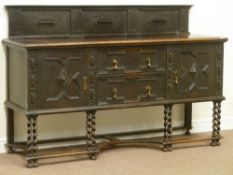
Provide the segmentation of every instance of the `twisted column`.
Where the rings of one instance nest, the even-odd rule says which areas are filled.
[[[172,144],[170,144],[168,143],[172,137],[172,116],[171,118],[172,112],[172,106],[171,104],[167,104],[165,105],[164,106],[164,134],[163,147],[164,145],[163,150],[166,151],[171,151]]]
[[[220,137],[220,126],[221,122],[220,121],[221,117],[220,113],[221,115],[221,101],[213,101],[213,117],[212,124],[213,122],[212,130],[213,128],[212,135],[212,140],[211,144],[212,146],[216,146],[220,145],[220,141],[219,143]]]
[[[87,145],[87,150],[90,152],[89,157],[90,159],[95,160],[96,158],[96,154],[92,152],[96,150],[96,146],[95,133],[95,129],[96,131],[95,126],[96,122],[95,121],[95,115],[96,111],[87,111],[86,114],[87,112],[86,123],[86,127],[87,135],[86,133],[87,139],[86,141]]]
[[[27,123],[27,157],[30,158],[31,158],[36,155],[37,151],[37,123],[36,119],[37,121],[37,116],[35,115],[28,115],[27,118],[28,122]],[[29,168],[33,167],[37,167],[37,160],[29,160],[27,161],[27,165]]]

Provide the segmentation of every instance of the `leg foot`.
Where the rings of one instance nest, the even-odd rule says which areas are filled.
[[[221,114],[221,101],[214,101],[213,104],[213,121],[212,119],[213,124],[212,129],[213,129],[212,134],[212,139],[211,146],[220,146],[220,141],[219,143],[220,137],[220,126],[221,122],[220,124]]]
[[[185,135],[191,135],[190,129],[186,129]]]
[[[172,149],[172,144],[169,143],[169,142],[172,137],[172,116],[171,118],[172,110],[172,105],[170,104],[166,105],[164,105],[164,134],[163,147],[163,151],[168,152],[166,151],[171,151]]]

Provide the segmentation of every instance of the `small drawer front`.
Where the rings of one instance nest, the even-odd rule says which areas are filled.
[[[179,31],[179,10],[175,9],[169,9],[165,10],[161,9],[156,9],[152,10],[146,9],[148,10],[139,10],[138,17],[138,27],[139,31],[137,32],[144,34],[158,34],[163,33],[167,34],[177,32]]]
[[[162,47],[154,47],[149,46],[145,47],[129,47],[127,48],[115,47],[100,49],[100,54],[98,64],[98,69],[99,75],[112,75],[124,73],[136,73],[134,72],[142,73],[159,72],[163,72],[165,69],[165,64],[166,52],[164,48]]]
[[[69,35],[70,29],[70,12],[67,10],[57,10],[35,9],[29,10],[31,9],[22,9],[18,16],[16,17],[18,21],[17,23],[22,24],[16,29],[18,30],[14,32],[17,34],[26,35]]]
[[[159,75],[161,76],[156,76],[134,77],[117,77],[113,78],[99,79],[98,82],[97,87],[98,105],[114,104],[121,103],[131,103],[147,101],[159,100],[164,99],[164,80],[163,75]]]
[[[115,35],[124,35],[127,31],[127,10],[119,9],[97,9],[99,10],[91,9],[83,9],[82,12],[82,31],[85,37],[86,36],[93,36],[110,35],[108,36]]]

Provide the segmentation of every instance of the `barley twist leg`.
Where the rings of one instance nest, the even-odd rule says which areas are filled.
[[[96,147],[95,132],[96,128],[95,130],[95,123],[96,125],[95,119],[95,115],[96,111],[87,111],[86,129],[87,133],[87,150],[90,152],[89,157],[90,159],[95,160],[96,158],[96,154],[92,152],[96,151]]]
[[[214,101],[213,104],[213,117],[212,124],[213,122],[212,130],[213,128],[212,135],[212,140],[211,145],[214,146],[219,146],[220,144],[219,139],[220,141],[220,127],[221,121],[220,123],[221,115],[221,101]]]

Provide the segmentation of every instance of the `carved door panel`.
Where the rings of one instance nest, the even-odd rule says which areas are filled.
[[[214,73],[215,49],[215,45],[197,45],[191,44],[189,45],[169,46],[167,50],[167,94],[168,98],[193,98],[198,97],[209,96],[213,95]]]
[[[88,104],[89,86],[89,78],[91,71],[94,67],[94,63],[90,61],[94,58],[88,56],[88,52],[84,49],[51,49],[49,50],[37,51],[39,59],[39,81],[39,90],[40,108],[52,108],[67,107],[84,106]]]

